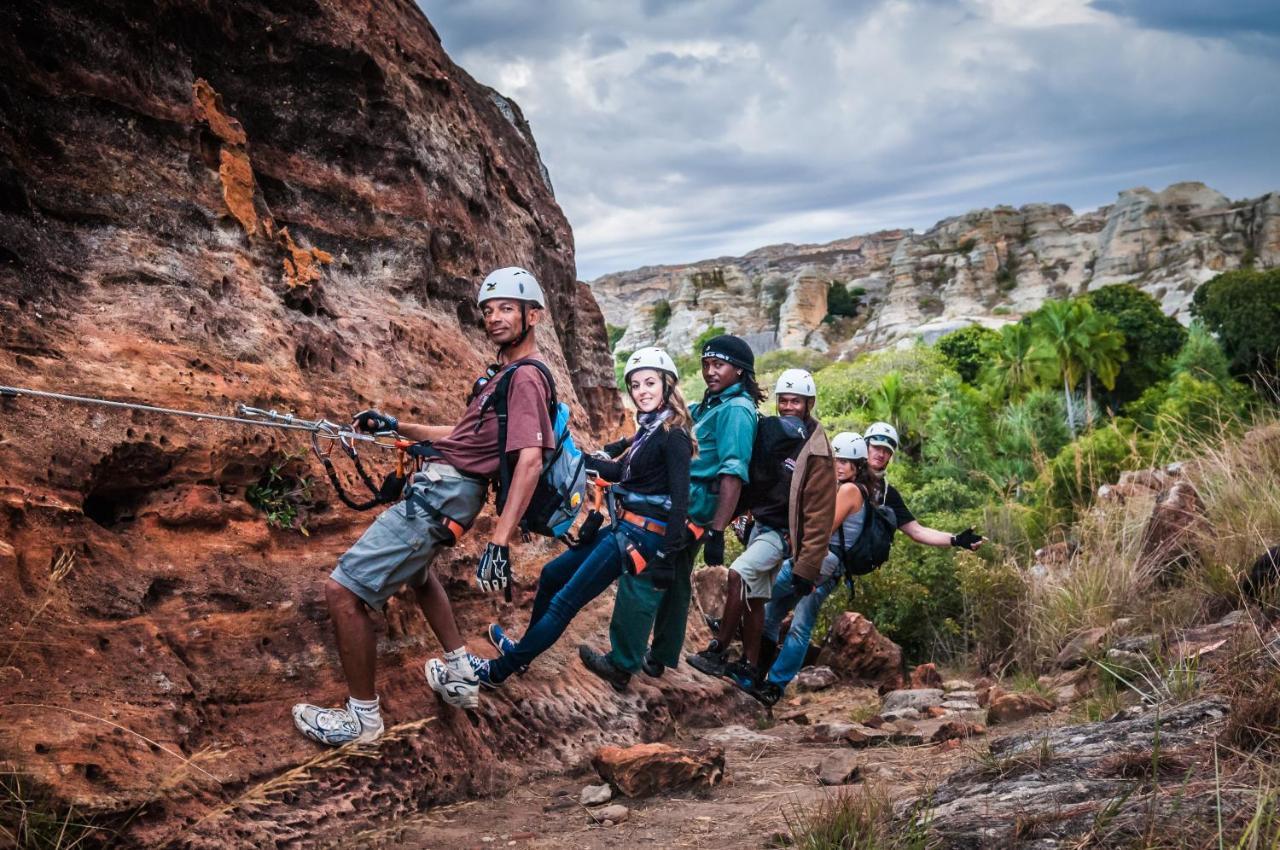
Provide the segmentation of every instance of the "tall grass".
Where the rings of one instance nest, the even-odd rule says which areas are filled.
[[[937,845],[931,838],[928,821],[920,816],[921,807],[917,807],[903,818],[895,819],[892,802],[884,790],[870,785],[860,791],[842,790],[829,796],[814,808],[806,809],[796,806],[785,816],[790,836],[790,845],[798,850],[926,850]]]

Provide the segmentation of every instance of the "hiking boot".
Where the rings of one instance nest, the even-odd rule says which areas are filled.
[[[490,673],[490,660],[468,653],[468,661],[471,666],[472,671],[481,687],[491,690],[495,690],[503,685],[504,680],[494,681]]]
[[[516,642],[507,637],[501,626],[495,623],[489,625],[486,634],[488,640],[502,656],[513,653],[516,648]],[[522,675],[527,672],[528,667],[523,665],[516,670],[517,675]]]
[[[713,639],[706,650],[686,657],[687,662],[695,669],[707,675],[714,677],[719,677],[724,675],[726,663],[725,653],[718,640]]]
[[[641,666],[642,671],[647,675],[654,678],[661,677],[666,669],[665,665],[655,660],[651,650],[646,654]]]
[[[766,678],[762,678],[748,688],[743,688],[744,692],[768,708],[774,706],[780,699],[783,693],[782,687]]]
[[[759,676],[759,672],[755,666],[743,659],[731,662],[724,665],[722,676],[728,679],[742,689],[746,690],[754,685]]]
[[[384,725],[379,715],[376,727],[363,726],[360,716],[349,704],[341,708],[325,708],[309,704],[297,704],[293,706],[292,713],[296,727],[306,737],[316,742],[330,746],[339,746],[353,742],[366,743],[376,741],[384,733]]]
[[[475,675],[465,676],[456,672],[440,659],[432,658],[426,663],[425,672],[429,686],[440,695],[446,703],[459,709],[471,710],[477,708],[479,703],[479,682]]]
[[[631,677],[630,673],[620,669],[605,654],[597,653],[588,646],[584,644],[577,647],[580,660],[587,669],[611,685],[616,692],[626,692]]]

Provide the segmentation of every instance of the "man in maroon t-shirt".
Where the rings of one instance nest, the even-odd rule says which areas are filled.
[[[341,558],[324,587],[343,671],[350,691],[345,707],[325,708],[303,703],[293,706],[294,723],[307,738],[329,745],[375,741],[385,730],[375,689],[376,641],[371,611],[384,609],[387,600],[406,584],[413,586],[419,604],[445,652],[443,662],[433,658],[426,667],[427,681],[450,705],[473,709],[478,703],[478,687],[444,587],[429,566],[441,547],[453,544],[458,529],[469,527],[483,506],[490,481],[498,474],[502,451],[516,456],[506,501],[477,568],[478,581],[485,590],[504,589],[510,580],[509,544],[528,505],[541,471],[544,451],[555,446],[549,408],[550,388],[538,368],[506,365],[522,359],[538,359],[534,330],[545,314],[545,300],[537,280],[522,268],[503,268],[489,274],[478,296],[488,338],[499,347],[499,360],[455,427],[410,424],[370,409],[355,415],[355,428],[371,432],[395,432],[410,439],[430,443],[427,462],[410,483],[410,496],[385,510]],[[505,447],[499,446],[497,413],[486,403],[506,369],[514,367],[507,402],[508,421]]]

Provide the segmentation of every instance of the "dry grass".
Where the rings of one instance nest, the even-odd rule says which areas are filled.
[[[869,786],[859,791],[843,789],[830,795],[818,806],[808,809],[794,807],[785,817],[789,833],[789,844],[799,850],[926,850],[937,845],[930,837],[929,825],[914,812],[901,819],[894,818],[892,801],[883,788]]]
[[[76,559],[75,552],[65,549],[57,555],[50,567],[50,573],[44,595],[28,620],[23,626],[14,640],[4,661],[0,664],[0,668],[8,666],[19,646],[23,645],[27,634],[33,625],[53,602],[57,589],[74,568]]]

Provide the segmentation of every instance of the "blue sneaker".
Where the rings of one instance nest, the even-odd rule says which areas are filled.
[[[516,643],[506,636],[501,626],[495,623],[489,625],[486,634],[488,640],[503,657],[516,651]],[[516,671],[518,675],[522,675],[529,670],[527,666],[522,665]]]
[[[473,673],[481,686],[490,690],[495,690],[503,685],[503,681],[493,681],[490,672],[490,660],[468,653],[468,660]]]

